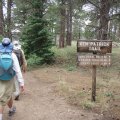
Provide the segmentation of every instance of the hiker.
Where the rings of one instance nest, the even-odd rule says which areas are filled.
[[[10,39],[9,38],[4,38],[2,41],[1,45],[0,43],[0,120],[2,120],[2,119],[4,108],[7,104],[9,108],[9,116],[11,116],[15,113],[16,109],[15,105],[14,107],[13,105],[13,101],[12,97],[13,93],[15,90],[15,84],[14,79],[15,81],[14,77],[16,76],[18,81],[20,82],[20,85],[21,91],[24,91],[24,82],[21,71],[20,66],[18,60],[16,56],[13,52],[13,46]]]
[[[21,48],[21,46],[19,42],[20,41],[15,40],[11,43],[13,43],[13,52],[15,53],[17,57],[22,71],[25,73],[27,68],[27,62],[25,58],[24,52]],[[20,85],[18,84],[20,84],[18,80],[15,81],[15,86],[16,90],[14,94],[15,96],[15,100],[19,100],[20,92]],[[16,77],[16,79],[17,79],[17,78]]]

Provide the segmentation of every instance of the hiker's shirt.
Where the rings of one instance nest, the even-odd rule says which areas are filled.
[[[15,93],[15,83],[13,79],[6,81],[4,81],[0,80],[0,109],[1,107],[6,105],[10,99],[13,93],[14,91]],[[16,73],[15,77],[17,77],[17,79],[20,83],[21,86],[25,85],[24,84],[24,82],[21,71],[17,57],[14,53],[12,53],[13,65],[13,69],[14,69]]]
[[[16,53],[12,53],[13,63],[13,69],[15,70],[17,79],[22,87],[23,85],[24,87],[24,81],[21,71],[19,63],[16,55],[14,54]]]

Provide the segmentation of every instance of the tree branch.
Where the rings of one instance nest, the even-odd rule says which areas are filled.
[[[110,20],[117,19],[119,20],[120,19],[120,13],[115,13],[117,14],[114,14],[110,16]],[[118,16],[119,18],[117,18]]]
[[[86,25],[89,27],[95,28],[99,29],[99,26],[91,25]]]
[[[96,4],[89,0],[86,1],[93,5],[97,8],[100,9],[100,7],[96,5]]]
[[[113,14],[112,16],[109,17],[120,16],[120,13],[115,13],[117,14]]]

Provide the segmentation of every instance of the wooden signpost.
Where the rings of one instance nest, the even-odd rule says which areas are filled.
[[[111,59],[112,45],[112,41],[108,40],[88,40],[90,41],[86,40],[80,40],[78,41],[77,42],[77,65],[80,66],[91,66],[92,68],[92,101],[93,101],[97,100],[95,99],[96,93],[96,66],[110,66],[111,64]]]

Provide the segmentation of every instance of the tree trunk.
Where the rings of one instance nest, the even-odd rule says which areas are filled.
[[[70,38],[69,42],[70,40],[69,45],[71,45],[72,39],[72,0],[70,0]]]
[[[12,0],[8,0],[7,3],[7,38],[8,36],[11,40],[12,39],[11,26],[11,10],[12,4]]]
[[[117,33],[117,37],[120,42],[120,21],[119,23]]]
[[[62,0],[62,3],[60,7],[61,20],[60,23],[60,33],[59,44],[59,48],[64,48],[64,47],[65,41],[64,43],[65,39],[64,41],[65,35],[65,14],[66,16],[65,11],[66,11],[65,8],[65,2],[66,1]]]
[[[100,14],[100,25],[98,37],[97,39],[106,40],[108,39],[108,26],[109,16],[110,4],[110,0],[101,0]]]
[[[79,24],[79,31],[78,29],[79,33],[79,37],[78,37],[80,41],[81,35],[81,26]]]
[[[0,36],[4,36],[4,31],[3,33],[4,28],[4,24],[3,13],[3,4],[2,0],[0,0]]]
[[[67,16],[67,29],[66,40],[66,44],[71,46],[72,36],[72,0],[69,0],[68,3]]]

